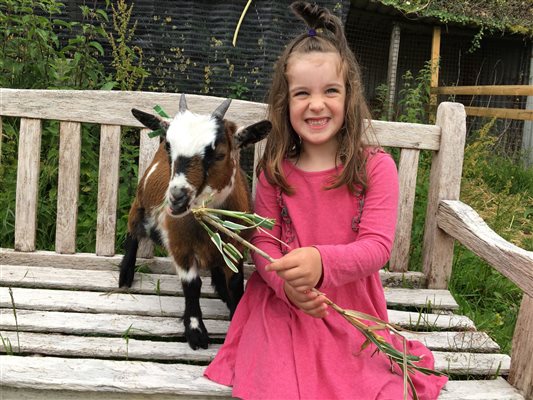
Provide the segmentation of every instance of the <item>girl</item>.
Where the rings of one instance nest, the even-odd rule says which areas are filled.
[[[403,398],[403,380],[400,374],[392,373],[390,363],[384,354],[373,355],[372,347],[361,350],[364,337],[335,312],[329,313],[323,297],[309,290],[316,287],[343,308],[357,310],[387,320],[386,303],[379,273],[389,258],[394,235],[398,197],[397,171],[393,159],[380,148],[366,147],[361,140],[367,129],[364,120],[370,118],[363,96],[358,65],[347,43],[340,20],[326,9],[302,2],[291,4],[292,10],[308,24],[309,30],[289,43],[277,62],[269,98],[269,117],[273,126],[258,168],[260,173],[256,190],[255,211],[260,215],[276,219],[277,223],[271,233],[279,240],[258,231],[251,241],[277,260],[271,263],[254,254],[256,270],[248,281],[246,290],[233,318],[224,344],[205,373],[209,379],[233,387],[233,396],[249,399],[382,399],[395,400]],[[412,377],[420,399],[436,399],[447,378],[416,374]],[[409,342],[408,353],[425,356],[420,363],[429,368],[433,368],[433,356],[420,342]],[[401,349],[401,342],[382,330],[385,339]]]

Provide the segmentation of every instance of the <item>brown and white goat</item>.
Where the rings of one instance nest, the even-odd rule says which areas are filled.
[[[262,121],[238,131],[234,123],[223,118],[232,100],[226,100],[210,115],[198,115],[187,110],[185,96],[181,95],[179,111],[173,119],[168,120],[133,108],[132,113],[142,124],[153,130],[162,130],[162,141],[151,164],[139,183],[136,196],[129,213],[128,228],[124,257],[120,266],[119,287],[130,287],[134,277],[136,255],[140,239],[147,237],[166,248],[182,283],[185,300],[185,309],[183,317],[186,339],[192,349],[208,347],[209,337],[203,321],[199,301],[202,281],[198,272],[202,269],[210,269],[212,283],[222,300],[226,302],[232,316],[243,293],[242,260],[238,268],[240,273],[234,273],[226,266],[222,257],[204,230],[191,213],[191,209],[209,200],[209,206],[231,210],[250,211],[252,207],[247,181],[239,162],[240,149],[264,138],[270,130],[270,122]]]

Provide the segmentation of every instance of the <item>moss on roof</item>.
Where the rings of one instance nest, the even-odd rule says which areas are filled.
[[[371,0],[371,2],[378,3],[393,7],[411,17],[432,17],[443,23],[451,23],[463,25],[476,25],[482,30],[487,30],[493,32],[504,32],[533,37],[533,0],[408,0]]]

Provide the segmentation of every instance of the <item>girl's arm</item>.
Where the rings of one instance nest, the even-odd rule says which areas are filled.
[[[384,266],[389,259],[393,244],[397,215],[399,188],[396,165],[390,156],[382,153],[370,157],[367,166],[367,178],[368,184],[359,229],[357,240],[351,243],[338,245],[319,245],[315,246],[319,251],[322,259],[323,273],[321,288],[340,286],[368,276],[378,271]]]

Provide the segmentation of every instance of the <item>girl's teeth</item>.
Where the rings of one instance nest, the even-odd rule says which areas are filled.
[[[316,126],[323,125],[328,121],[325,119],[322,119],[318,120],[310,120],[307,122],[311,125]]]

